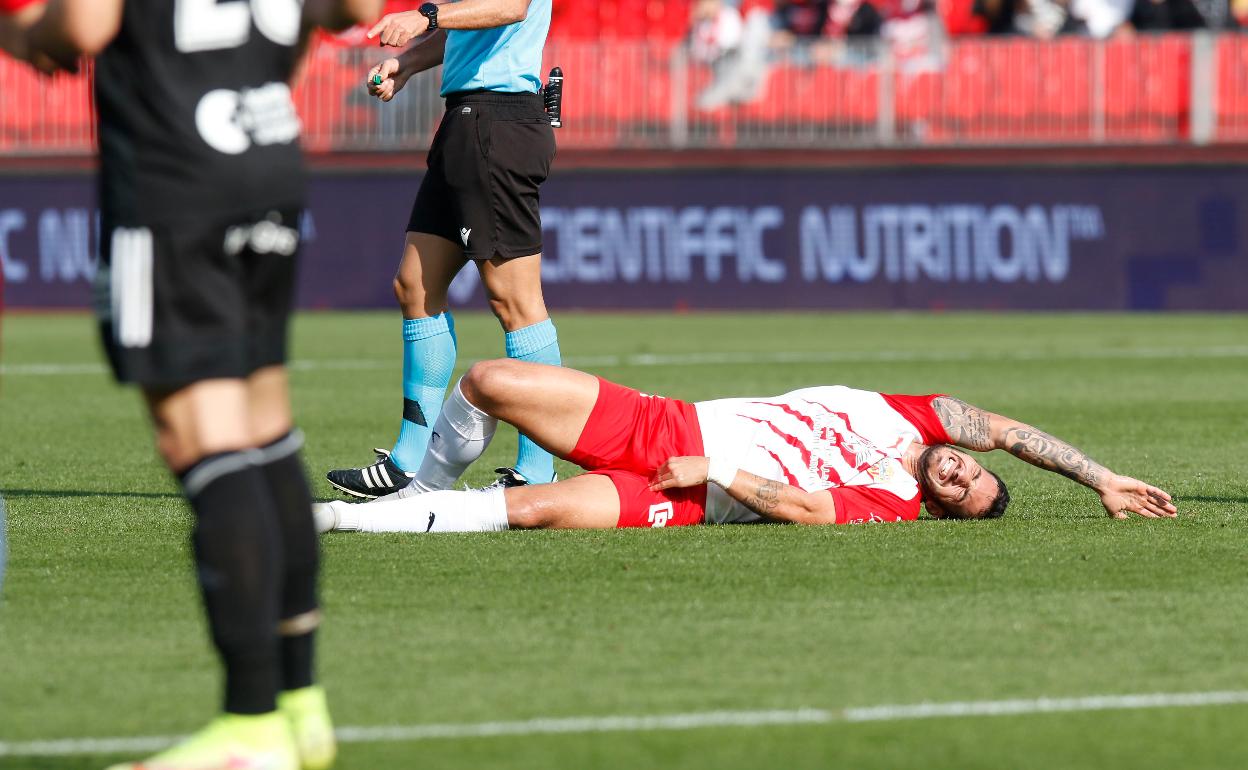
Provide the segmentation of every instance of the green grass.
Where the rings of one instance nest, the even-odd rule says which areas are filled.
[[[1091,491],[1003,456],[987,461],[1010,482],[1015,503],[1000,522],[934,522],[841,528],[711,527],[664,531],[536,532],[436,536],[332,536],[324,539],[327,620],[319,665],[340,725],[480,722],[545,717],[629,715],[1125,693],[1248,690],[1248,475],[1248,316],[790,314],[786,315],[562,315],[557,318],[565,357],[631,386],[687,399],[780,393],[804,385],[841,383],[894,392],[944,392],[1033,423],[1070,440],[1113,469],[1150,480],[1174,493],[1183,516],[1174,521],[1107,521]],[[135,393],[115,387],[102,371],[38,374],[32,364],[98,364],[92,324],[86,316],[28,315],[3,320],[5,375],[0,383],[0,484],[9,506],[10,568],[0,609],[0,741],[182,733],[198,727],[218,705],[218,672],[203,626],[187,555],[188,518],[176,488],[155,458]],[[344,745],[339,768],[640,767],[1240,768],[1248,765],[1248,706],[659,732],[432,740]],[[305,457],[318,495],[329,497],[324,470],[369,460],[369,448],[391,442],[399,414],[398,328],[392,313],[302,315],[295,334],[293,385],[298,420],[309,438]],[[493,319],[465,314],[458,319],[462,363],[503,352]],[[805,363],[681,364],[665,354],[810,353]],[[0,757],[0,769],[96,768],[122,755],[57,758]],[[467,479],[480,484],[514,452],[514,432],[504,432]]]

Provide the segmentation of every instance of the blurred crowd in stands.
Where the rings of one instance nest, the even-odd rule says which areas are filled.
[[[706,52],[732,50],[748,42],[753,27],[766,30],[769,47],[782,49],[850,38],[898,35],[889,28],[916,17],[931,16],[949,35],[1012,34],[1043,38],[1076,33],[1101,39],[1141,31],[1230,29],[1248,26],[1248,0],[553,0],[551,40],[642,39],[676,41],[687,38]],[[387,0],[386,12],[413,10],[421,0]]]
[[[1223,30],[1248,25],[1248,0],[773,0],[693,0],[690,10],[690,51],[695,58],[716,68],[716,81],[699,96],[699,106],[709,109],[735,102],[750,102],[759,95],[769,62],[783,56],[789,62],[833,63],[852,67],[856,61],[873,60],[885,43],[900,68],[914,70],[940,67],[943,43],[950,37],[973,35],[1009,35],[1043,39],[1072,34],[1096,39],[1122,38],[1141,32],[1208,29]]]
[[[692,61],[710,66],[716,75],[696,100],[703,110],[756,100],[763,92],[772,63],[833,65],[844,68],[877,63],[880,52],[887,50],[899,71],[917,72],[943,69],[947,40],[963,36],[1014,36],[1018,38],[1048,39],[1071,35],[1094,39],[1118,39],[1141,33],[1199,29],[1220,30],[1248,28],[1248,0],[554,0],[551,41],[642,40],[672,45],[686,41]],[[390,0],[386,11],[409,10],[420,3],[406,0]]]

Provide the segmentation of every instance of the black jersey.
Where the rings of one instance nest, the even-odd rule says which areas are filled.
[[[101,167],[100,188],[102,216],[107,226],[128,226],[230,216],[259,210],[302,206],[306,179],[298,139],[300,128],[288,85],[295,63],[302,8],[301,0],[125,0],[121,31],[96,61],[95,82]]]

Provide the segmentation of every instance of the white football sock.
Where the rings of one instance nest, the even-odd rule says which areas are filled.
[[[498,420],[479,409],[467,400],[460,387],[461,379],[445,402],[435,422],[425,456],[417,473],[408,486],[397,493],[400,498],[431,491],[451,489],[470,464],[480,457],[494,436]]]
[[[336,501],[331,504],[336,515],[335,531],[390,532],[452,532],[497,531],[509,529],[504,491],[501,487],[484,490],[446,490],[417,494],[401,499],[376,500],[367,503],[351,504]]]

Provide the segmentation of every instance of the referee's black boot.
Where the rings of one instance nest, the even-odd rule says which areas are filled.
[[[500,487],[504,489],[529,485],[533,483],[516,469],[508,467],[495,468],[495,473],[498,474],[498,479],[492,484],[488,488]],[[556,474],[550,480],[550,482],[558,481],[558,478]]]
[[[389,450],[374,448],[378,460],[374,464],[360,468],[331,470],[327,474],[327,479],[332,486],[349,495],[360,498],[373,499],[396,492],[406,487],[416,474],[403,471],[391,460]]]

